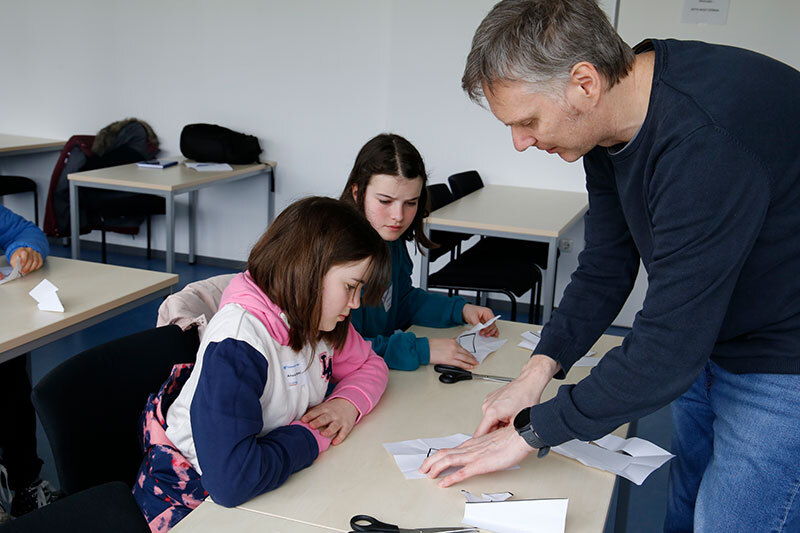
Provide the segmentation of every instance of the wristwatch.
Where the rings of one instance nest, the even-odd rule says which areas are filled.
[[[546,445],[536,433],[531,424],[530,419],[530,407],[526,407],[519,412],[514,419],[513,425],[516,430],[529,446],[539,449],[537,456],[540,458],[544,457],[550,451],[550,446]]]

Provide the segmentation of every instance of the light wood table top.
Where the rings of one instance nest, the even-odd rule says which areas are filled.
[[[133,187],[143,190],[178,192],[209,184],[237,178],[243,175],[263,171],[269,167],[274,169],[277,163],[270,161],[256,164],[242,165],[232,165],[233,171],[198,171],[185,167],[182,160],[179,164],[163,169],[140,168],[135,163],[76,173],[69,174],[68,179],[83,185],[95,184],[116,187]]]
[[[482,188],[467,195],[435,211],[424,220],[435,229],[452,227],[508,233],[518,235],[532,235],[546,237],[558,237],[588,210],[588,195],[584,192],[573,192],[498,185],[487,185]]]
[[[176,533],[217,533],[221,532],[230,533],[332,533],[329,528],[318,527],[300,522],[234,508],[226,508],[214,503],[209,499],[191,512],[174,527],[170,531]]]
[[[51,256],[47,258],[42,268],[22,278],[0,285],[0,363],[12,357],[11,352],[25,346],[26,351],[57,339],[59,334],[65,335],[114,315],[126,306],[142,303],[162,293],[166,293],[170,287],[178,282],[178,275],[69,259]],[[58,287],[58,295],[65,309],[64,313],[38,310],[37,303],[28,293],[45,278]],[[7,261],[2,257],[0,264],[6,267]]]
[[[348,532],[349,518],[357,514],[369,514],[383,521],[404,526],[448,526],[460,524],[464,511],[464,497],[459,491],[465,489],[473,493],[511,491],[515,499],[536,498],[569,498],[566,531],[571,533],[603,531],[615,481],[613,474],[584,466],[574,460],[552,453],[540,460],[533,453],[517,469],[478,476],[446,489],[439,488],[432,479],[406,480],[382,443],[473,432],[481,419],[481,405],[486,395],[501,384],[476,380],[443,385],[430,365],[413,372],[391,371],[388,387],[381,401],[372,413],[365,417],[343,443],[321,454],[312,466],[291,476],[282,487],[249,500],[238,508]],[[500,336],[509,340],[502,348],[490,356],[475,370],[480,373],[516,377],[531,353],[516,346],[522,332],[540,327],[499,320]],[[567,381],[553,381],[544,391],[544,399],[551,398],[562,383],[574,383],[588,375],[589,368],[572,368]],[[457,335],[463,328],[439,329],[414,327],[410,330],[421,336],[445,337]],[[622,337],[605,336],[593,347],[600,355],[622,342]],[[617,434],[624,436],[627,426],[617,429]]]
[[[65,145],[66,141],[52,139],[33,137],[5,134],[0,133],[0,156],[5,155],[14,155],[19,153],[49,151],[59,150]]]

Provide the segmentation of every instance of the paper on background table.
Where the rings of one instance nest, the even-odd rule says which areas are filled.
[[[495,533],[564,533],[568,503],[568,499],[540,499],[536,500],[510,500],[499,502],[483,502],[465,503],[465,509],[463,523],[489,530]]]
[[[47,279],[43,279],[40,283],[29,292],[29,295],[35,299],[38,303],[38,308],[45,311],[64,312],[64,308],[57,294],[58,288]]]
[[[614,473],[627,479],[639,485],[655,470],[675,456],[653,443],[637,437],[633,437],[626,439],[610,434],[591,443],[577,440],[572,440],[551,448],[552,451],[577,460],[585,465]]]
[[[480,323],[468,330],[462,333],[457,337],[457,341],[462,347],[473,355],[478,361],[478,363],[482,363],[487,356],[497,350],[504,345],[507,339],[500,339],[492,337],[486,337],[479,335],[479,331],[493,324],[501,316],[497,315],[486,323]]]
[[[528,331],[521,334],[524,340],[516,346],[534,351],[540,340],[540,337],[535,333],[531,331]],[[573,364],[574,367],[593,367],[597,365],[600,359],[592,357],[597,353],[595,351],[589,350],[585,355]]]
[[[17,261],[13,267],[9,266],[0,267],[0,273],[2,273],[3,277],[0,281],[0,285],[21,277],[20,271],[21,267],[21,261]]]
[[[214,163],[192,162],[184,162],[185,166],[192,169],[199,171],[231,171],[232,169],[231,165],[224,163]]]

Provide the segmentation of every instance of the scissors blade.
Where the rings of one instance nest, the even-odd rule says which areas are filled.
[[[473,372],[472,376],[475,378],[490,381],[508,383],[513,381],[513,378],[498,376],[487,375],[475,374]]]
[[[478,533],[479,531],[477,528],[468,526],[464,527],[457,526],[457,527],[422,528],[410,529],[399,529],[400,533]]]

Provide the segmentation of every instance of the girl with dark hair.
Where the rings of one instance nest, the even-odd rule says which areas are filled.
[[[390,265],[387,246],[358,211],[346,203],[328,198],[312,197],[294,203],[283,211],[251,250],[246,271],[235,277],[224,291],[218,312],[212,317],[203,336],[194,365],[177,365],[159,393],[150,397],[143,418],[145,456],[133,493],[153,531],[167,531],[209,495],[218,503],[231,508],[281,485],[291,474],[310,465],[322,451],[343,441],[356,423],[376,405],[388,382],[388,368],[350,324],[350,313],[364,301],[374,305],[387,285]],[[336,383],[331,394],[325,398],[329,383]]]
[[[423,232],[423,220],[429,213],[426,183],[427,175],[421,155],[408,140],[396,134],[380,134],[369,141],[361,148],[340,199],[355,205],[366,217],[372,226],[388,244],[391,253],[392,269],[391,285],[386,291],[379,305],[360,308],[352,313],[352,323],[363,336],[372,342],[372,349],[384,358],[391,369],[414,370],[419,366],[431,363],[448,364],[470,369],[478,364],[477,360],[454,339],[438,339],[418,338],[412,333],[396,332],[414,324],[432,327],[451,327],[466,323],[473,324],[490,320],[494,315],[490,309],[466,303],[463,298],[431,293],[412,286],[411,277],[413,264],[406,247],[406,241],[414,241],[419,252],[436,246]],[[493,325],[481,331],[482,335],[498,336],[498,329]]]

